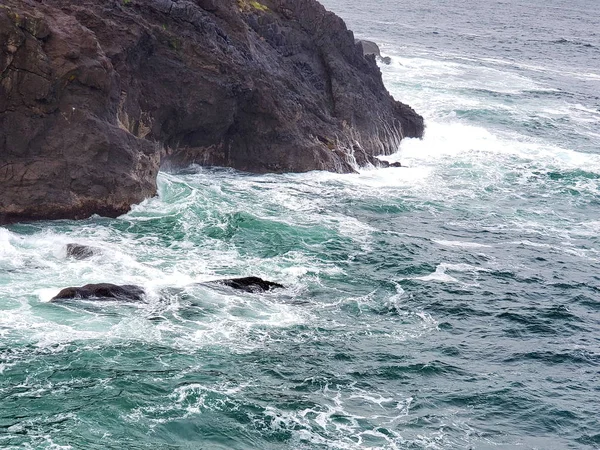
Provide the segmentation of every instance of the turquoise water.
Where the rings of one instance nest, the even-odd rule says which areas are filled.
[[[553,0],[542,4],[408,1],[403,4],[329,0],[324,3],[347,19],[359,36],[378,41],[393,63],[382,68],[390,91],[424,114],[428,125],[425,140],[406,140],[391,159],[409,167],[362,171],[353,175],[322,173],[253,176],[224,169],[193,169],[159,176],[159,195],[120,218],[16,225],[0,229],[0,448],[81,449],[347,449],[370,448],[401,449],[600,449],[600,111],[599,16],[597,3],[578,1],[566,7]],[[94,282],[142,284],[149,292],[148,305],[47,302],[60,288]],[[254,275],[285,284],[286,289],[265,294],[240,293],[191,283],[239,275]],[[64,246],[73,241],[103,248],[101,254],[88,261],[67,260]]]

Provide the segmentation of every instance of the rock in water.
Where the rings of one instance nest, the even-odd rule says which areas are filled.
[[[380,162],[381,167],[385,168],[396,167],[394,168],[401,167],[405,167],[399,162],[394,162],[390,163],[390,162],[383,160]]]
[[[106,301],[145,302],[145,292],[142,287],[134,285],[118,285],[107,283],[101,283],[99,284],[90,284],[80,287],[71,287],[61,290],[56,296],[51,299],[51,302],[76,299]],[[239,290],[252,293],[256,293],[269,291],[275,288],[284,288],[281,284],[264,280],[258,277],[245,277],[219,280],[199,284],[215,284],[224,285]]]
[[[141,287],[133,285],[117,285],[105,283],[99,284],[89,284],[82,287],[71,287],[61,290],[56,296],[51,299],[51,302],[56,302],[64,300],[77,299],[90,299],[102,301],[114,301],[137,302],[143,302],[145,293]]]
[[[320,170],[351,172],[358,165],[378,164],[375,155],[395,152],[402,137],[421,137],[424,129],[423,119],[408,106],[394,100],[383,86],[381,73],[373,57],[365,56],[342,20],[314,0],[126,0],[3,0],[0,16],[0,224],[36,219],[83,218],[95,214],[115,217],[128,211],[131,205],[155,194],[158,167],[179,168],[192,164],[225,166],[256,173]]]
[[[240,278],[217,280],[209,283],[218,283],[235,289],[253,293],[263,292],[271,290],[275,288],[283,288],[284,286],[278,283],[267,281],[257,277],[243,277],[245,278]]]
[[[96,248],[74,243],[71,243],[66,245],[66,252],[67,256],[74,259],[81,260],[88,259],[92,257],[96,254],[100,252],[100,250]]]

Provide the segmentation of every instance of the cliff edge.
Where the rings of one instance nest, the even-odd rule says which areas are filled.
[[[380,71],[373,56],[365,56],[342,20],[314,0],[59,0],[3,0],[0,11],[0,224],[39,219],[82,218],[95,214],[114,216],[127,212],[131,205],[155,194],[158,168],[177,168],[192,164],[225,166],[256,173],[322,170],[349,172],[358,165],[378,164],[374,156],[395,152],[402,137],[422,137],[424,120],[408,106],[394,100],[384,87]]]

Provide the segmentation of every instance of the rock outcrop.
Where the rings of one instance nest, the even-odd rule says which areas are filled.
[[[358,38],[355,42],[360,48],[364,56],[370,55],[374,55],[378,57],[382,56],[381,55],[381,52],[379,47],[375,42],[364,40],[358,40]]]
[[[102,251],[98,248],[74,243],[66,244],[66,254],[68,258],[79,260],[85,260],[93,257]]]
[[[379,46],[375,43],[371,41],[364,40],[360,40],[356,39],[356,44],[361,50],[364,56],[374,55],[378,61],[387,65],[391,64],[391,57],[385,56],[387,57],[381,57],[381,52]]]
[[[34,219],[83,218],[95,213],[113,217],[128,211],[131,205],[155,194],[158,167],[177,168],[193,164],[226,166],[257,173],[320,170],[351,172],[357,165],[378,164],[375,155],[395,152],[402,137],[422,137],[424,120],[409,107],[394,100],[385,89],[374,56],[365,55],[341,19],[313,0],[66,0],[3,0],[0,10],[0,185],[0,224]]]

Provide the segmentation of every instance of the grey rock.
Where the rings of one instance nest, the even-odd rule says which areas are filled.
[[[381,56],[380,48],[379,47],[375,42],[364,40],[356,40],[356,43],[362,52],[363,56],[370,55]]]
[[[100,253],[100,249],[93,247],[88,246],[74,243],[66,244],[66,251],[67,257],[72,258],[78,260],[83,260],[88,259],[99,253]]]

